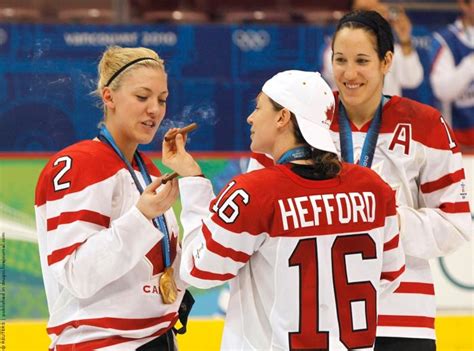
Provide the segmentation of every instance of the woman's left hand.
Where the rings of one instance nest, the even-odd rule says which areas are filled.
[[[162,149],[162,161],[164,165],[170,168],[181,176],[196,176],[202,174],[201,168],[191,155],[185,149],[186,138],[179,132],[176,136],[169,141],[163,140]],[[176,133],[177,129],[173,128],[166,133],[165,137]]]

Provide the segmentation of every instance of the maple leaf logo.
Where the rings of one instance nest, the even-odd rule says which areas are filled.
[[[331,123],[334,116],[335,108],[335,106],[333,102],[332,104],[328,105],[325,111],[326,119],[322,121],[322,124],[324,124],[328,126],[330,126]]]

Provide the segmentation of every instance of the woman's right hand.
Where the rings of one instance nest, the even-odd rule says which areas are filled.
[[[146,217],[150,220],[162,214],[168,210],[178,198],[179,194],[178,182],[177,179],[170,180],[157,191],[157,189],[161,186],[163,177],[159,177],[154,180],[145,188],[136,205],[137,209]]]
[[[185,147],[186,139],[180,132],[176,136],[169,141],[163,140],[162,151],[162,161],[164,165],[170,168],[181,176],[195,176],[203,174],[199,165],[190,154],[186,151]],[[168,131],[165,136],[173,134],[178,130],[174,128]]]

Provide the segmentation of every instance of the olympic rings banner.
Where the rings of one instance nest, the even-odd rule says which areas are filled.
[[[294,25],[277,26],[195,25],[100,26],[66,25],[0,24],[0,152],[55,151],[81,139],[90,139],[96,135],[98,123],[102,117],[97,99],[90,94],[95,90],[98,60],[105,47],[110,45],[131,46],[145,46],[155,49],[165,60],[168,73],[170,94],[166,119],[154,142],[144,150],[157,150],[164,130],[173,125],[182,125],[192,120],[200,124],[200,131],[192,136],[191,149],[195,151],[249,151],[249,128],[245,120],[253,108],[253,102],[264,81],[280,70],[295,69],[320,70],[322,52],[334,29],[330,27]],[[426,67],[430,67],[428,53],[430,33],[426,28],[416,28],[414,42]],[[403,92],[407,96],[430,103],[431,95],[428,85],[424,84],[417,90]]]

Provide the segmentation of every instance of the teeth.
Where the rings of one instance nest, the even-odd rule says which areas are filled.
[[[346,87],[350,89],[354,89],[360,87],[360,84],[352,84],[346,83]]]
[[[155,123],[152,121],[147,121],[142,123],[150,127],[154,127]]]

